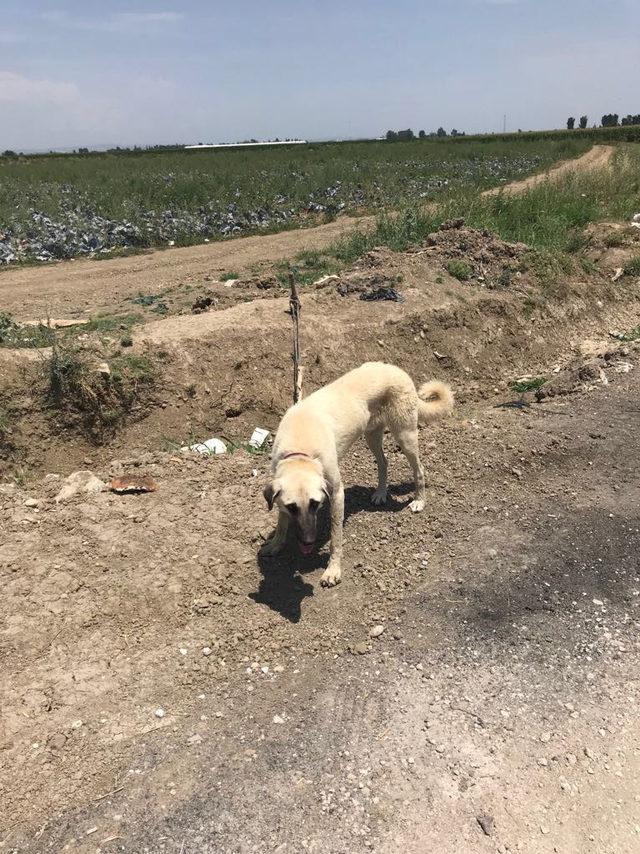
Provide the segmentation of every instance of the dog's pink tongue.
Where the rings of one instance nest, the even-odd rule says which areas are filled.
[[[302,542],[299,541],[299,548],[303,555],[310,555],[313,550],[313,544],[306,544]]]

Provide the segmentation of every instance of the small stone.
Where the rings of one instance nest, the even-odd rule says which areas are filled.
[[[212,649],[208,647],[204,647],[202,650],[202,654],[205,656],[210,656],[212,653]]]
[[[603,606],[604,602],[602,600],[594,598],[592,601],[594,605],[599,606]]]
[[[58,751],[62,749],[66,743],[67,737],[62,733],[58,733],[49,737],[47,745],[51,750]]]
[[[537,759],[537,761],[539,765],[543,767],[547,767],[548,765],[548,761],[546,758],[542,757]]]
[[[552,734],[549,732],[545,732],[540,735],[540,741],[543,743],[547,743],[551,740]]]
[[[544,835],[545,835],[549,834],[550,830],[549,826],[543,825],[540,828],[540,832]]]
[[[567,763],[572,766],[576,764],[577,763],[577,759],[576,755],[572,753],[568,753],[566,756]]]
[[[86,835],[90,835],[96,832],[97,832],[98,828],[95,826],[90,828],[86,831]]]
[[[386,628],[382,625],[377,625],[372,627],[369,633],[370,637],[376,638],[382,635]]]
[[[482,813],[476,817],[476,820],[483,832],[488,837],[492,835],[494,827],[494,817],[486,813]]]
[[[593,751],[588,747],[585,747],[583,753],[584,751],[585,756],[590,759],[595,759],[595,755]]]
[[[163,718],[166,714],[165,710],[163,708],[159,707],[154,711],[154,715],[158,718]]]
[[[368,643],[366,641],[362,641],[357,644],[353,647],[354,653],[361,655],[363,655],[367,653],[369,649]]]
[[[188,652],[188,649],[186,648],[180,648],[179,651],[181,655],[186,656]]]
[[[80,719],[76,719],[78,720],[74,720],[71,724],[71,728],[74,729],[80,729],[83,725],[83,721]]]
[[[278,715],[274,715],[273,718],[273,723],[276,724],[284,724],[285,722],[284,718],[282,716]]]
[[[31,498],[29,498],[24,501],[24,506],[25,506],[29,508],[35,508],[39,506],[39,503],[37,499]]]
[[[284,666],[280,665],[275,665],[273,669],[274,672],[276,673],[280,673],[284,672]]]

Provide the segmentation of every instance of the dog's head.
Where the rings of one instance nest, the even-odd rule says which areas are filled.
[[[311,553],[317,537],[317,519],[319,509],[329,494],[320,463],[316,460],[297,457],[283,460],[278,464],[273,481],[266,486],[263,493],[270,510],[276,505],[279,510],[287,514],[296,523],[298,544],[302,553],[306,555]]]

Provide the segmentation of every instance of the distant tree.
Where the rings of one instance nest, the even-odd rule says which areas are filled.
[[[465,136],[465,132],[463,131],[458,131],[456,128],[452,129],[450,134],[452,137],[461,136]]]
[[[426,137],[426,133],[424,130],[420,130],[419,133],[419,138],[421,139],[425,139]]]
[[[584,115],[580,117],[579,122],[579,127],[584,130],[587,126],[588,120],[588,116]]]
[[[397,141],[398,137],[398,133],[392,130],[388,130],[386,134],[386,140],[391,142],[393,141]]]
[[[400,130],[397,134],[398,140],[407,141],[415,139],[414,133],[410,128],[405,130]]]
[[[602,117],[601,123],[603,127],[614,127],[618,126],[618,121],[619,117],[618,114],[607,114]]]
[[[2,154],[3,157],[10,158],[17,158],[17,155],[18,156],[16,152],[12,150],[5,150]]]
[[[622,118],[621,123],[622,126],[636,125],[640,124],[640,115],[634,115],[628,114],[626,117]]]
[[[78,149],[78,154],[83,155],[89,154],[89,149],[86,147],[81,147],[79,148]]]
[[[440,137],[444,137],[448,136],[446,131],[443,127],[439,127],[437,131],[437,136]]]
[[[575,118],[570,116],[567,120],[567,129],[572,130],[574,129],[575,123]]]

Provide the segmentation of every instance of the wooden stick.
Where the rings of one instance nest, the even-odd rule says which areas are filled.
[[[295,405],[302,397],[302,380],[303,370],[300,364],[299,335],[299,317],[301,309],[301,303],[297,291],[293,273],[289,273],[290,294],[290,298],[289,302],[291,315],[293,323],[293,362],[294,366],[293,401]]]

